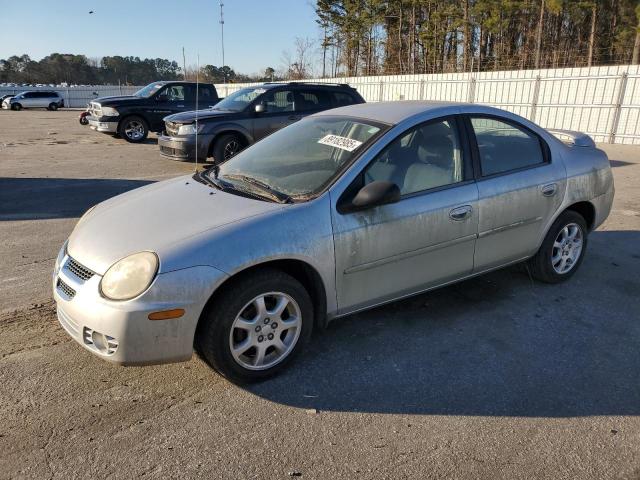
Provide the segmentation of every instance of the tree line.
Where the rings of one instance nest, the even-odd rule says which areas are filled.
[[[196,80],[196,67],[187,67],[185,73],[176,61],[159,58],[152,59],[129,56],[107,56],[99,59],[89,58],[83,55],[53,53],[37,61],[25,54],[11,56],[6,59],[0,59],[0,83],[33,84],[65,84],[95,85],[103,84],[112,85],[143,85],[160,80],[180,80],[185,78]],[[238,73],[228,66],[220,67],[212,65],[204,65],[200,69],[198,78],[203,82],[224,83],[242,82],[280,79],[273,68],[266,68],[263,74],[249,76]]]
[[[584,66],[627,63],[640,63],[640,2],[636,0],[316,0],[317,21],[323,33],[321,61],[323,76],[428,73]]]

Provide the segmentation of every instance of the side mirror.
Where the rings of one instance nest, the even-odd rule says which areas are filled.
[[[400,200],[401,193],[399,187],[395,183],[386,181],[375,181],[366,185],[360,189],[349,205],[345,205],[345,210],[352,211],[364,210],[370,208],[387,204],[394,203]]]
[[[262,113],[266,112],[266,107],[264,104],[260,103],[258,104],[256,104],[254,108],[256,113]]]
[[[166,94],[161,94],[157,96],[157,101],[161,103],[169,102],[168,101],[168,95]]]

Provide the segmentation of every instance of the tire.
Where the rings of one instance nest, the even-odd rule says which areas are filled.
[[[88,121],[87,117],[80,117],[79,119],[79,123],[84,126],[84,125],[88,125]]]
[[[291,276],[278,270],[269,269],[241,277],[224,287],[204,313],[197,330],[195,341],[196,347],[209,364],[224,377],[235,383],[241,384],[259,381],[275,375],[288,366],[303,349],[311,337],[314,322],[311,298],[303,286]],[[262,314],[258,311],[259,298],[263,298],[265,308]],[[273,312],[277,306],[286,303],[281,314]],[[259,350],[265,353],[261,364],[258,356]],[[235,356],[231,349],[235,345],[237,349]]]
[[[527,262],[533,278],[548,283],[558,283],[566,280],[575,274],[583,260],[586,251],[588,230],[584,218],[576,212],[567,210],[558,217],[549,230],[538,252]]]
[[[222,163],[235,155],[245,147],[245,143],[240,136],[233,134],[225,134],[216,139],[213,149],[214,163]]]
[[[118,134],[128,142],[133,143],[140,143],[146,140],[149,132],[149,128],[146,121],[141,117],[135,115],[127,117],[121,121],[118,127]]]
[[[22,109],[22,105],[19,103],[15,103],[11,105],[11,109],[15,111],[20,111]]]
[[[56,103],[52,103],[48,106],[48,110],[52,111],[56,111],[58,109],[58,105]]]

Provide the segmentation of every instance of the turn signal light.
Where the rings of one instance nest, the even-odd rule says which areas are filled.
[[[174,309],[170,310],[153,312],[148,315],[149,320],[163,320],[179,318],[184,315],[185,311],[184,309]]]

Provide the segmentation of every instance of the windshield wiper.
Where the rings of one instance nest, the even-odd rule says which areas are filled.
[[[238,180],[252,186],[257,187],[264,192],[271,198],[275,200],[280,203],[293,203],[292,198],[288,195],[284,193],[274,189],[271,186],[264,182],[252,177],[240,174],[225,174],[223,178],[233,180]]]

